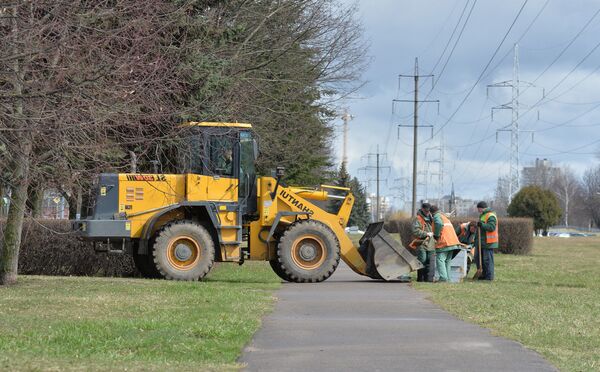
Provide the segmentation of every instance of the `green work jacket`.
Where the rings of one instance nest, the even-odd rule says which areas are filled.
[[[495,230],[497,225],[497,217],[494,211],[489,208],[485,208],[479,217],[479,219],[482,223],[481,230],[482,230],[481,241],[481,245],[482,249],[494,249],[499,247],[498,241],[490,244],[486,243],[486,232],[491,232]],[[477,247],[478,241],[479,228],[477,230],[474,243],[475,247]],[[484,223],[484,217],[488,212],[492,212],[486,223]]]
[[[413,237],[417,239],[424,239],[427,237],[427,233],[432,231],[431,224],[431,218],[423,214],[421,210],[418,210],[417,214],[423,218],[425,222],[425,226],[424,229],[420,222],[418,217],[414,217],[412,227]]]

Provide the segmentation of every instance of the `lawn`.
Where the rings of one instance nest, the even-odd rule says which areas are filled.
[[[496,282],[467,282],[460,284],[414,283],[415,288],[429,293],[433,301],[460,318],[490,328],[494,334],[513,339],[538,352],[562,371],[585,371],[600,370],[600,238],[535,238],[533,255],[529,256],[495,255]]]
[[[111,278],[22,276],[17,285],[0,289],[0,370],[82,370],[226,370],[237,369],[236,359],[259,326],[261,317],[272,308],[274,299],[272,293],[279,285],[280,281],[265,262],[249,262],[241,267],[231,264],[220,264],[203,282],[178,282],[158,280]]]

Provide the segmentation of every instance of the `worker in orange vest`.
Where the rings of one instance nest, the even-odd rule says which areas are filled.
[[[433,248],[433,235],[431,223],[430,204],[425,201],[417,212],[416,216],[413,220],[412,228],[413,236],[413,241],[409,244],[409,248],[416,250],[417,259],[423,264],[424,268],[417,270],[417,281],[422,282],[427,281],[428,275],[428,270],[430,265],[431,251]]]
[[[436,266],[439,282],[446,282],[450,280],[451,262],[454,255],[454,251],[460,250],[459,241],[454,228],[450,220],[441,212],[437,206],[432,205],[430,210],[433,218],[433,235],[436,242],[435,248],[436,256]]]
[[[481,232],[482,275],[478,278],[481,280],[494,280],[494,249],[499,247],[498,223],[496,213],[490,209],[485,201],[480,201],[477,205],[478,212],[480,213],[479,219],[476,223],[478,227],[476,234],[475,242],[478,242],[479,237],[478,236]],[[476,249],[475,263],[479,266],[478,250]]]

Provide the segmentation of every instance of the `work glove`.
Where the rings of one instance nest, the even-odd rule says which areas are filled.
[[[433,232],[428,232],[426,233],[427,237],[433,237]]]

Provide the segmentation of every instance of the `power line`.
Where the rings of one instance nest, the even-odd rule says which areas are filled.
[[[458,28],[461,23],[463,17],[468,6],[471,0],[467,0],[464,6],[457,22],[442,52],[438,58],[436,62],[432,68],[430,74],[434,74],[433,73],[441,61],[455,35]]]
[[[456,109],[444,124],[439,127],[435,134],[439,133],[445,126],[449,124],[454,117],[460,110],[473,91],[479,83],[503,44],[516,23],[522,12],[529,0],[525,0],[522,5],[507,31],[484,68],[480,74],[478,78],[471,88],[467,94]]]
[[[432,90],[433,90],[441,78],[459,42],[462,36],[468,22],[474,9],[477,2],[477,0],[475,0],[472,5],[467,16],[464,23],[463,24],[459,34],[442,68],[438,74],[437,80],[434,80],[433,83]]]

